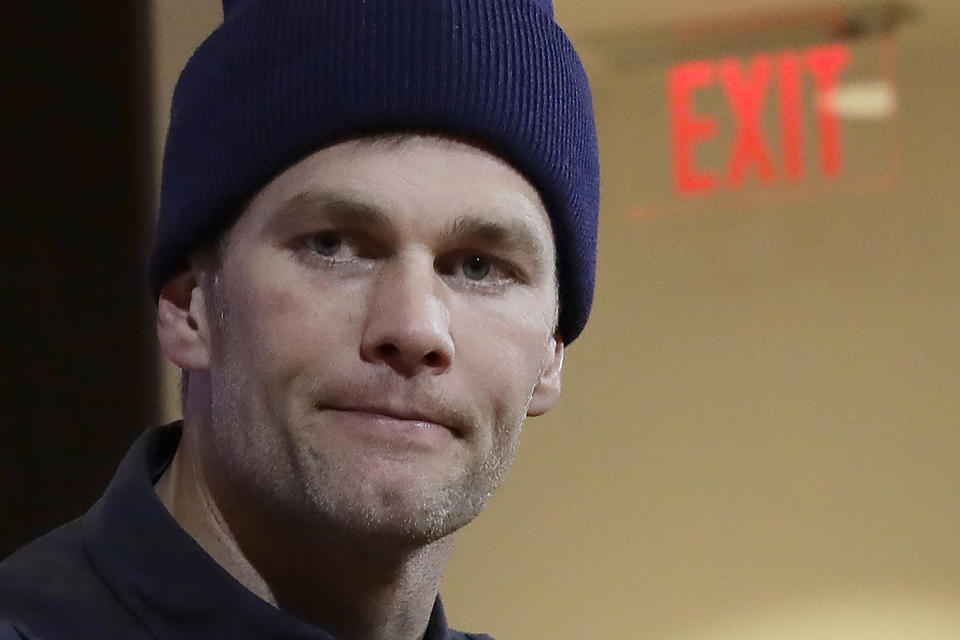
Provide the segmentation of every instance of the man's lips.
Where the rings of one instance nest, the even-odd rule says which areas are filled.
[[[420,410],[377,405],[337,403],[335,404],[317,404],[316,409],[321,410],[327,410],[353,414],[359,416],[367,416],[373,420],[395,421],[406,423],[412,426],[444,428],[457,437],[463,437],[463,426],[457,418],[451,415],[442,415],[438,412],[427,412]]]

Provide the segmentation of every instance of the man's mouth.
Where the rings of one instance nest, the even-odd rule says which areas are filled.
[[[398,427],[406,429],[443,429],[449,432],[457,438],[463,437],[465,431],[462,421],[451,412],[431,411],[390,405],[344,402],[335,403],[316,403],[315,408],[321,411],[331,411],[351,415],[356,418],[379,424],[384,427]]]

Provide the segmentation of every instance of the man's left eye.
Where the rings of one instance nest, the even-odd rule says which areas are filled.
[[[343,241],[342,237],[339,233],[329,232],[322,232],[314,235],[311,239],[311,243],[314,249],[317,253],[326,257],[333,257],[340,251]]]
[[[484,280],[490,273],[491,269],[491,265],[489,260],[481,256],[471,256],[464,260],[461,267],[464,275],[471,280]]]

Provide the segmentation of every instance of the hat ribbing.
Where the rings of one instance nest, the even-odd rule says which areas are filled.
[[[477,141],[516,167],[540,192],[551,218],[557,247],[561,308],[559,329],[566,344],[579,335],[589,315],[594,284],[599,180],[597,141],[588,81],[574,48],[553,19],[550,0],[225,0],[225,22],[199,47],[183,71],[175,91],[164,159],[160,210],[148,277],[155,298],[164,282],[182,268],[189,251],[222,233],[241,214],[244,203],[285,168],[324,146],[363,134],[424,130],[446,132]]]

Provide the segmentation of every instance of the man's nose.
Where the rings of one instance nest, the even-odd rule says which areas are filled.
[[[422,374],[438,374],[447,370],[453,362],[454,346],[450,330],[450,313],[447,304],[442,299],[441,284],[431,262],[412,260],[401,262],[384,266],[371,285],[361,339],[361,356],[365,361],[386,363],[400,374],[409,377]]]

